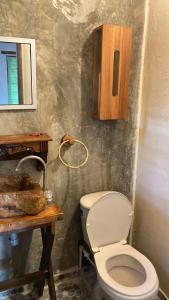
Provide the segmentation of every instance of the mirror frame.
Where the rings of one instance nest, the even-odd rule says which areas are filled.
[[[36,85],[36,62],[35,43],[35,39],[20,38],[14,37],[8,37],[0,36],[0,42],[17,43],[26,44],[30,44],[30,51],[31,69],[31,79],[32,97],[32,104],[28,104],[26,105],[22,104],[14,105],[0,105],[0,110],[4,110],[2,111],[9,110],[33,110],[37,109],[37,104]]]

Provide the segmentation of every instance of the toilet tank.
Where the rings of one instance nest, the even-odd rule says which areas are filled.
[[[104,195],[110,191],[100,191],[102,192],[97,192],[84,195],[80,200],[81,216],[81,220],[83,235],[84,240],[88,245],[90,248],[90,243],[88,237],[86,226],[86,222],[88,213],[90,209],[94,204],[97,200],[98,200]]]

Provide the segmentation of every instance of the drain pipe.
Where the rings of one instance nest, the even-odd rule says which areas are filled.
[[[15,233],[11,233],[9,238],[11,246],[13,247],[18,246],[19,242],[18,234],[14,232]]]
[[[11,246],[9,240],[9,235],[7,234],[0,234],[0,282],[2,282],[12,277],[13,272],[12,270],[11,253]],[[4,291],[0,292],[0,299],[3,299],[10,295],[10,291],[8,290],[6,291]]]
[[[9,279],[13,276],[12,259],[12,247],[14,247],[18,245],[19,243],[18,233],[12,233],[10,234],[0,234],[0,282],[2,282]],[[5,299],[8,297],[12,296],[16,293],[16,289],[11,289],[9,290],[1,291],[0,294],[0,300]]]
[[[9,278],[12,272],[11,263],[11,247],[9,241],[8,235],[4,234],[1,234],[0,237],[0,282],[5,280]]]

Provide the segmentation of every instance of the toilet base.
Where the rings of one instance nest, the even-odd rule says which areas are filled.
[[[93,297],[94,295],[94,300],[114,300],[108,296],[103,290],[100,286],[99,283],[96,283],[95,288],[94,286],[94,291],[93,295],[94,293]]]

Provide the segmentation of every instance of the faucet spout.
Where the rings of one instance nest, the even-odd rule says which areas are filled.
[[[15,170],[16,172],[19,171],[21,164],[27,160],[31,159],[35,159],[41,162],[42,163],[44,168],[43,173],[43,191],[46,191],[47,189],[47,165],[43,159],[35,155],[30,155],[28,156],[27,156],[21,159],[18,163]]]

